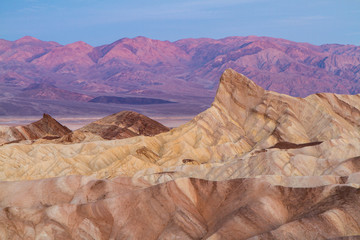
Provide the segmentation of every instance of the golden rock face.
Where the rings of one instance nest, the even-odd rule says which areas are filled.
[[[309,96],[305,98],[296,98],[270,91],[266,91],[244,76],[228,68],[222,75],[218,91],[213,104],[209,109],[201,113],[188,123],[170,131],[153,137],[142,136],[112,141],[93,141],[76,144],[35,144],[31,145],[13,144],[2,146],[0,158],[1,165],[0,180],[25,180],[77,174],[84,175],[95,175],[100,178],[112,178],[120,175],[131,176],[140,171],[161,172],[168,168],[185,169],[194,164],[200,169],[208,170],[229,165],[232,161],[243,162],[242,169],[246,166],[248,174],[241,170],[242,177],[270,174],[277,174],[291,176],[321,175],[320,170],[313,170],[314,164],[325,159],[320,167],[323,171],[350,158],[359,156],[360,120],[360,95],[340,95],[323,93]],[[319,144],[296,149],[287,149],[271,148],[278,143],[288,143],[296,144],[319,143]],[[254,161],[258,161],[260,165],[252,165]],[[216,181],[218,177],[207,177]]]
[[[39,238],[74,239],[174,239],[279,239],[323,239],[360,234],[360,172],[360,95],[341,95],[326,93],[311,95],[305,98],[296,98],[262,89],[246,77],[228,68],[222,75],[216,97],[211,107],[186,124],[153,137],[140,136],[118,140],[98,140],[69,144],[46,142],[34,144],[17,143],[0,146],[0,180],[0,219],[0,236],[18,239],[12,236],[27,236],[31,239]]]

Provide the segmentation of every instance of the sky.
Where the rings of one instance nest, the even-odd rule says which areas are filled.
[[[81,40],[93,46],[98,46],[111,43],[121,38],[143,36],[155,39],[174,41],[185,38],[198,38],[205,37],[217,39],[232,36],[247,36],[251,35],[277,37],[299,42],[306,42],[318,45],[329,43],[349,44],[360,45],[360,0],[133,0],[129,1],[115,0],[0,0],[0,38],[13,41],[24,36],[32,36],[45,41],[55,41],[62,44],[66,44]]]

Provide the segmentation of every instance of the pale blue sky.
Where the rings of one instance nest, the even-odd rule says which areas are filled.
[[[143,36],[156,39],[173,41],[184,38],[197,38],[201,37],[220,38],[231,36],[245,36],[252,35],[278,37],[300,42],[307,42],[315,44],[335,43],[360,45],[360,0],[236,0],[165,0],[135,0],[129,1],[99,0],[0,0],[0,39],[15,40],[27,35],[33,36],[42,40],[50,40],[65,44],[81,40],[95,46],[110,43],[125,37]]]

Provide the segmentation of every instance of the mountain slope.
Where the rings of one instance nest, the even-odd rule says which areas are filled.
[[[272,185],[262,178],[254,179],[239,179],[228,181],[211,181],[184,178],[149,187],[145,182],[135,182],[128,178],[119,178],[111,180],[98,180],[91,177],[69,176],[60,178],[33,181],[25,183],[17,182],[4,182],[0,184],[0,234],[7,239],[15,239],[25,236],[31,239],[39,238],[74,239],[243,239],[327,239],[346,236],[352,236],[360,233],[359,189],[344,184],[307,188],[295,188]],[[26,196],[27,201],[22,201],[20,196]],[[9,195],[1,195],[5,191]]]
[[[303,164],[311,168],[316,160],[324,158],[330,160],[322,163],[320,172],[324,172],[335,163],[338,164],[349,159],[360,155],[359,149],[360,129],[360,95],[317,94],[303,98],[296,98],[265,90],[244,76],[228,68],[223,74],[214,102],[210,108],[197,116],[190,122],[180,127],[154,137],[136,137],[129,140],[119,140],[95,144],[90,142],[82,145],[53,146],[50,150],[42,144],[30,147],[39,153],[31,157],[19,149],[16,158],[21,162],[24,170],[28,168],[32,169],[31,174],[11,175],[12,180],[18,179],[51,177],[66,174],[91,174],[95,172],[99,177],[114,177],[120,174],[131,176],[140,170],[159,171],[178,166],[178,171],[182,168],[187,169],[188,164],[212,164],[242,160],[250,163],[252,158],[260,159],[266,154],[268,161],[258,162],[262,165],[260,172],[253,166],[248,171],[249,175],[254,171],[258,174],[276,174],[284,172],[285,176],[302,174],[296,166]],[[49,175],[40,169],[48,169],[48,165],[34,159],[48,158],[48,151],[68,159]],[[282,141],[297,144],[320,142],[322,144],[296,149],[287,149],[279,150],[269,149]],[[6,170],[12,164],[6,161],[6,155],[12,152],[12,146],[4,146],[2,150],[4,156],[0,158]],[[299,160],[294,160],[293,151],[303,152],[304,157]],[[204,169],[204,173],[195,169],[189,168],[190,172],[207,175],[210,168]],[[217,178],[217,174],[211,173],[207,178]],[[83,165],[71,164],[80,161]],[[286,170],[282,169],[282,165],[287,165]],[[303,170],[306,174],[313,170]],[[90,156],[87,151],[92,148]],[[281,167],[271,167],[275,164]],[[273,158],[279,154],[280,158]]]
[[[328,44],[317,46],[305,43],[299,43],[277,38],[249,36],[250,37],[230,37],[222,39],[184,39],[174,42],[154,40],[143,37],[139,37],[132,39],[124,38],[113,43],[97,47],[93,47],[83,42],[77,42],[64,46],[51,42],[45,42],[29,37],[12,42],[4,40],[0,42],[0,69],[2,77],[0,82],[22,87],[38,81],[51,81],[55,85],[68,90],[78,91],[115,93],[148,92],[148,96],[156,96],[152,92],[177,96],[183,95],[192,96],[207,96],[214,93],[217,86],[217,81],[223,71],[229,67],[245,74],[265,89],[302,97],[319,92],[328,92],[352,94],[357,94],[360,90],[360,47],[351,45]],[[177,92],[179,84],[183,88],[182,93]]]
[[[22,90],[21,94],[18,96],[37,99],[53,100],[74,101],[88,101],[92,99],[92,97],[82,94],[58,88],[55,86],[50,84],[43,83],[39,84],[32,84]]]
[[[127,138],[137,136],[153,136],[170,130],[169,128],[154,120],[148,117],[138,113],[131,111],[123,111],[108,116],[91,123],[85,126],[66,135],[57,141],[63,143],[70,143],[90,141],[104,139],[110,140]]]
[[[118,139],[136,136],[142,135],[145,136],[152,136],[156,135],[160,133],[169,131],[169,129],[163,125],[143,115],[135,112],[129,111],[121,111],[123,112],[116,113],[82,127],[77,131],[96,133],[105,139]]]
[[[40,143],[36,144],[8,144],[0,147],[0,179],[7,181],[0,182],[0,235],[12,239],[22,238],[91,239],[172,239],[177,237],[184,239],[327,239],[346,237],[350,239],[360,235],[360,188],[360,95],[316,94],[301,99],[265,90],[243,75],[228,68],[222,75],[217,93],[212,106],[189,122],[179,127],[152,137],[140,136],[125,139],[108,141],[96,139],[90,142],[71,144]],[[121,113],[102,119],[98,124],[102,127],[116,123]],[[9,181],[36,179],[29,181]]]

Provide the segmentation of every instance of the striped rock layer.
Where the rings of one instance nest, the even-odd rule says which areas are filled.
[[[222,75],[216,97],[211,107],[186,124],[162,134],[151,137],[141,136],[118,140],[104,141],[94,141],[72,144],[49,143],[25,144],[7,144],[0,148],[0,188],[0,236],[12,239],[42,239],[266,239],[328,239],[340,237],[353,237],[360,234],[360,172],[360,95],[315,94],[304,98],[297,98],[265,90],[244,76],[228,68]]]

